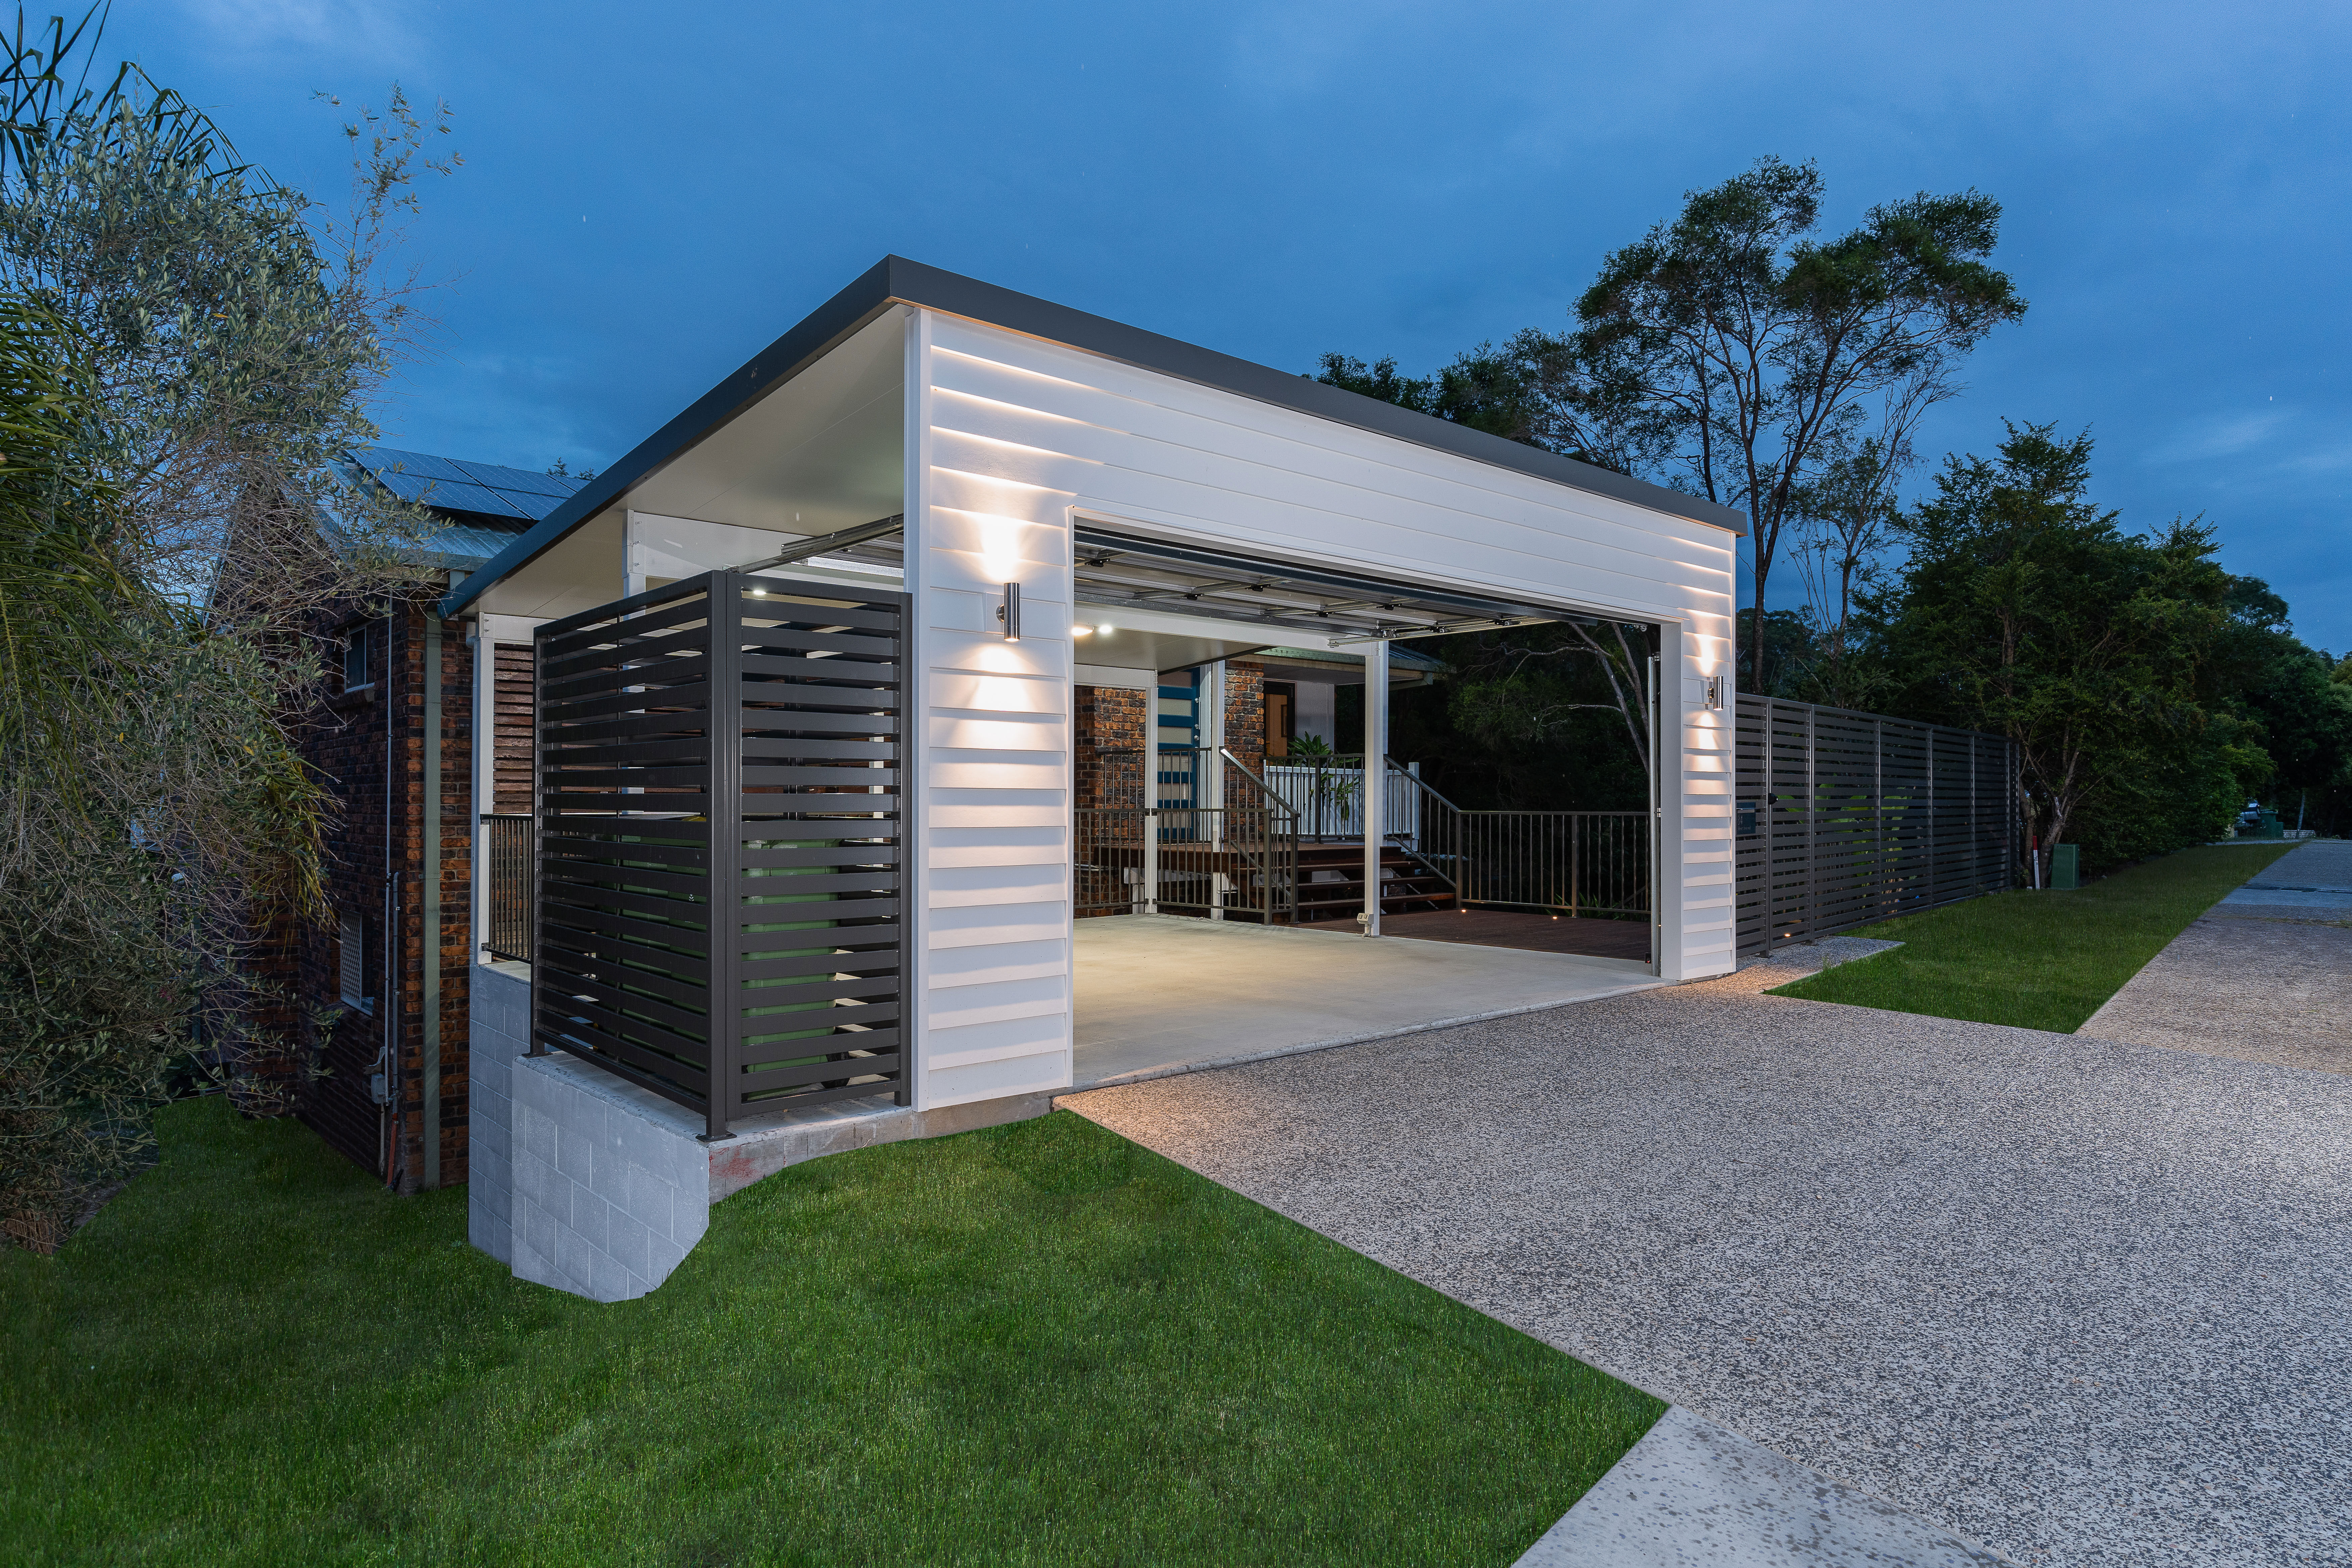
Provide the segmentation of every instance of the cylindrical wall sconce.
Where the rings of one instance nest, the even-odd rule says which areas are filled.
[[[1007,582],[1003,586],[1003,602],[996,611],[1003,639],[1010,641],[1020,640],[1020,584],[1016,582]]]

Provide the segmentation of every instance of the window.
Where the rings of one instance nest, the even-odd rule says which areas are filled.
[[[372,684],[371,668],[373,655],[381,643],[381,633],[376,623],[369,623],[352,627],[345,633],[343,640],[343,677],[345,690],[355,690]]]
[[[373,1003],[368,992],[368,971],[365,963],[364,939],[365,922],[361,915],[344,914],[341,920],[338,944],[341,1001],[343,1005],[372,1014]]]

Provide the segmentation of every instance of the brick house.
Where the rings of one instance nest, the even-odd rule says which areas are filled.
[[[464,626],[444,627],[434,603],[569,497],[584,479],[378,447],[351,452],[336,469],[346,485],[377,488],[425,508],[443,524],[412,556],[426,572],[425,583],[391,603],[348,603],[329,610],[323,628],[339,652],[324,697],[300,721],[302,752],[341,805],[325,848],[330,919],[300,921],[291,937],[299,998],[307,1009],[341,1009],[321,1051],[322,1073],[297,1088],[296,1114],[333,1147],[401,1192],[465,1181],[467,1169],[467,1024],[474,948],[472,883],[476,647]],[[520,733],[523,763],[528,761],[527,707]],[[528,650],[519,678],[528,702]]]

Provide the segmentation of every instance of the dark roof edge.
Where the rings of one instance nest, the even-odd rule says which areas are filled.
[[[903,258],[888,255],[552,511],[442,601],[439,613],[450,618],[495,583],[530,562],[657,467],[695,445],[743,408],[793,375],[897,302],[929,308],[1281,406],[1745,535],[1748,520],[1738,510],[1538,448]]]
[[[447,619],[503,577],[523,567],[584,521],[604,509],[656,468],[699,442],[732,416],[874,320],[894,301],[888,287],[895,258],[886,258],[614,463],[443,599],[439,613]]]
[[[898,257],[882,263],[890,269],[893,298],[1096,353],[1267,403],[1605,496],[1746,535],[1746,514],[1708,500],[1349,391]]]

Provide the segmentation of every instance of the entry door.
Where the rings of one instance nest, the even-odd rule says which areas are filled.
[[[1156,755],[1156,785],[1154,804],[1162,808],[1198,808],[1197,765],[1200,730],[1198,669],[1176,672],[1181,685],[1164,680],[1157,689]]]

